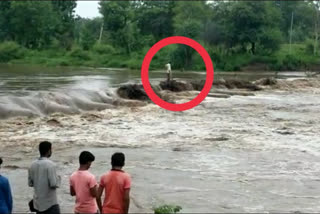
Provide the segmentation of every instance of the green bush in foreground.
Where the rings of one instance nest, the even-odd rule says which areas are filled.
[[[115,52],[114,46],[113,48],[111,45],[103,44],[95,44],[93,47],[93,51],[98,54],[114,54]]]
[[[183,209],[179,206],[173,205],[164,205],[154,208],[154,213],[157,214],[173,214],[178,213]]]
[[[20,47],[17,43],[13,42],[9,41],[11,42],[5,42],[0,44],[0,62],[8,62],[11,60],[19,59],[23,58],[25,54],[24,49]]]
[[[90,60],[90,57],[87,51],[85,51],[80,48],[76,48],[72,50],[69,54],[69,56],[70,56],[75,59],[80,60]]]

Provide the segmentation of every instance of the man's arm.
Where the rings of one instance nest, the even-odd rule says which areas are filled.
[[[28,170],[28,183],[29,187],[33,187],[34,184],[33,181],[32,171],[31,166]]]
[[[92,197],[96,198],[97,196],[97,185],[93,186],[95,187],[90,188],[90,193]]]
[[[130,189],[125,189],[124,196],[124,213],[127,214],[129,210],[130,200]]]
[[[74,190],[73,186],[70,185],[70,194],[71,196],[75,196],[76,194],[75,190]]]
[[[54,189],[60,187],[61,180],[60,176],[57,175],[56,171],[56,167],[55,165],[48,167],[48,172],[49,186]]]
[[[100,211],[101,214],[102,212],[102,206],[101,199],[104,189],[102,186],[99,186],[97,193],[97,195],[96,199],[98,207]]]

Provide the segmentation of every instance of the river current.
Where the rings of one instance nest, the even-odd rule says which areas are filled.
[[[91,170],[98,178],[110,168],[110,157],[114,151],[123,151],[127,157],[125,170],[131,174],[133,179],[131,212],[151,212],[153,207],[163,204],[174,204],[182,206],[182,212],[196,212],[200,213],[213,212],[320,212],[320,187],[319,183],[320,157],[320,88],[312,88],[305,90],[266,90],[255,92],[255,96],[235,96],[225,99],[207,97],[199,106],[184,112],[169,112],[153,104],[148,104],[141,106],[112,106],[108,101],[116,98],[114,91],[119,84],[130,82],[139,82],[139,72],[123,71],[108,69],[72,69],[68,70],[48,69],[44,72],[41,68],[15,68],[2,66],[0,73],[0,110],[3,118],[0,122],[0,154],[5,161],[2,173],[10,179],[14,196],[14,212],[27,212],[27,202],[32,198],[32,189],[27,186],[27,169],[32,161],[37,157],[37,145],[42,140],[49,140],[53,142],[53,160],[57,162],[63,183],[59,191],[59,199],[63,212],[72,212],[74,200],[68,193],[68,177],[78,166],[78,156],[81,151],[88,150],[94,153],[96,158]],[[217,76],[257,79],[271,74],[235,73]],[[66,101],[70,102],[67,106],[79,112],[49,111],[48,104],[59,103],[64,107]],[[203,78],[204,73],[177,73],[176,78],[180,79]],[[159,71],[152,74],[152,81],[159,81],[164,73]],[[21,112],[26,111],[35,112],[35,117],[28,117],[23,113],[17,118],[17,109]],[[43,99],[47,99],[46,111],[42,110]],[[37,98],[42,101],[35,105]],[[86,109],[89,104],[95,107]]]

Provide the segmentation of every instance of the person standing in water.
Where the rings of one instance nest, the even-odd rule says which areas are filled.
[[[96,199],[97,193],[97,182],[94,175],[88,171],[91,166],[92,162],[95,160],[95,156],[91,153],[87,151],[82,151],[79,157],[79,162],[80,166],[78,170],[71,175],[70,180],[70,192],[71,196],[76,196],[76,204],[74,210],[75,213],[78,214],[79,213],[94,214],[98,213],[98,208]]]
[[[36,210],[38,214],[60,214],[60,209],[57,198],[57,194],[56,192],[59,187],[61,182],[61,178],[57,175],[56,168],[56,164],[49,159],[52,154],[52,143],[45,141],[39,144],[40,158],[32,163],[31,167],[29,168],[28,175],[28,182],[29,186],[34,188],[33,206],[35,210]]]
[[[8,214],[12,213],[13,202],[12,197],[10,185],[8,179],[0,174],[0,213],[3,214]],[[0,158],[0,169],[3,162],[2,158]]]
[[[167,70],[167,82],[169,82],[172,78],[171,63],[170,62],[165,65],[165,66]]]
[[[99,208],[101,213],[125,214],[127,214],[129,209],[130,200],[130,196],[131,180],[130,175],[123,171],[122,169],[125,164],[125,155],[122,153],[113,153],[111,160],[112,169],[101,177],[100,184],[98,191],[98,195],[97,199]],[[101,197],[104,191],[105,193],[105,198],[102,206],[101,202]]]

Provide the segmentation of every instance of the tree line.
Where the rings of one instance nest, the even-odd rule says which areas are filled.
[[[92,19],[86,19],[75,15],[76,0],[60,1],[0,1],[0,42],[12,41],[29,50],[41,50],[56,49],[73,52],[76,48],[78,52],[73,54],[80,57],[87,52],[94,51],[101,54],[111,53],[115,56],[129,56],[136,59],[141,58],[154,43],[165,37],[176,35],[184,36],[194,39],[202,44],[207,50],[219,67],[226,69],[228,57],[241,55],[256,59],[260,56],[273,56],[285,46],[288,51],[286,56],[290,61],[290,55],[294,54],[296,50],[295,44],[303,44],[303,51],[311,56],[317,56],[319,52],[319,2],[311,1],[283,1],[279,0],[269,1],[145,1],[100,1],[99,10],[102,16]],[[177,45],[171,48],[167,48],[160,61],[173,61],[174,67],[192,69],[198,61],[195,51],[191,48],[184,45]]]

